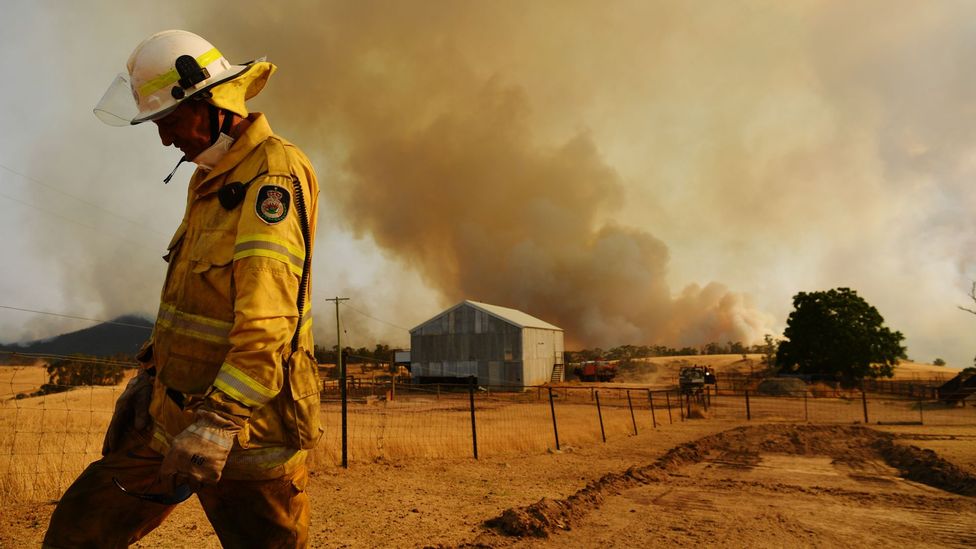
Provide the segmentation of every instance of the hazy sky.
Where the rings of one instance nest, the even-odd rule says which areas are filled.
[[[99,124],[90,111],[136,44],[154,31],[181,27],[209,38],[233,63],[265,55],[280,68],[252,107],[266,113],[274,129],[303,148],[315,163],[323,187],[314,280],[318,342],[334,343],[334,311],[324,297],[350,296],[345,344],[408,343],[407,329],[463,298],[516,307],[565,328],[572,345],[652,344],[697,345],[712,340],[758,342],[765,333],[781,334],[795,293],[850,286],[877,308],[891,328],[905,333],[909,356],[926,362],[940,356],[956,367],[970,366],[976,347],[970,336],[976,318],[959,310],[976,275],[974,194],[968,191],[976,171],[975,4],[968,2],[493,1],[475,2],[70,2],[7,0],[0,24],[0,68],[6,79],[0,91],[0,227],[3,231],[0,304],[104,319],[131,312],[153,315],[165,268],[160,257],[183,212],[187,164],[166,187],[161,183],[180,155],[161,147],[152,125],[117,129]],[[23,340],[87,326],[83,322],[0,309],[0,341]]]

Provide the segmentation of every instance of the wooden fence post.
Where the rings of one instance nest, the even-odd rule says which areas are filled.
[[[864,419],[864,423],[867,424],[869,423],[868,410],[866,395],[863,384],[862,385],[862,399]]]
[[[475,403],[474,399],[475,383],[475,376],[469,376],[469,390],[470,410],[473,448],[474,459],[478,459],[477,435],[476,428]]]
[[[631,416],[632,418],[632,422],[635,436],[638,435],[638,430],[634,413],[630,389],[627,389],[626,393]]]
[[[667,409],[668,410],[669,424],[673,424],[673,420],[670,401],[669,392],[667,391],[665,392]]]
[[[747,420],[751,420],[751,412],[750,405],[749,392],[747,389],[745,392],[745,400],[747,416]]]
[[[650,389],[648,389],[647,392],[650,405],[650,409],[652,417],[653,426],[656,430],[657,426],[656,419],[655,410],[652,393]]]
[[[555,440],[556,450],[560,450],[560,444],[558,434],[558,430],[556,416],[554,408],[554,402],[552,388],[549,386],[548,391],[551,413]]]
[[[602,411],[600,403],[599,395],[599,391],[594,391],[593,393],[596,403],[597,407],[600,426],[602,439],[604,443],[606,443],[606,439],[604,425],[602,415]]]

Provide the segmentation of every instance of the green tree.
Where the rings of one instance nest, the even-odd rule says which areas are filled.
[[[115,385],[122,381],[125,375],[124,364],[111,361],[102,360],[96,357],[81,355],[74,355],[70,358],[54,360],[50,362],[47,368],[48,382],[41,387],[41,393],[50,393],[63,391],[73,387],[97,385]]]
[[[770,367],[774,366],[776,362],[776,356],[779,343],[771,334],[764,334],[764,343],[761,345],[757,345],[754,347],[759,353],[763,355],[762,361],[765,366]]]
[[[899,358],[905,358],[905,348],[901,344],[904,338],[900,332],[892,331],[883,325],[884,320],[877,310],[849,288],[838,288],[823,292],[799,292],[793,299],[794,310],[790,313],[784,335],[786,340],[779,343],[776,355],[776,364],[782,368],[800,373],[836,376],[847,383],[867,378],[891,377]]]

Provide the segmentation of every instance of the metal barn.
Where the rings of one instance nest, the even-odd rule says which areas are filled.
[[[479,385],[502,386],[517,388],[545,383],[553,379],[562,380],[563,372],[564,335],[562,329],[518,310],[466,300],[448,309],[411,330],[411,376],[419,383],[460,383],[470,376],[476,376]]]

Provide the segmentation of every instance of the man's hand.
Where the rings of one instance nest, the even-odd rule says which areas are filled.
[[[219,480],[236,436],[241,429],[239,424],[205,408],[201,408],[196,411],[196,421],[175,437],[169,451],[164,458],[160,471],[161,479],[171,481],[173,486],[188,484],[195,489],[202,484],[216,484]]]
[[[117,401],[114,412],[103,442],[102,455],[106,455],[120,449],[126,432],[131,429],[140,432],[149,428],[151,424],[149,409],[153,386],[154,378],[146,369],[140,369],[136,376],[131,379]]]

